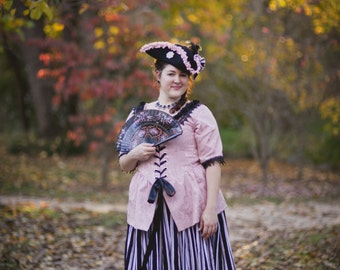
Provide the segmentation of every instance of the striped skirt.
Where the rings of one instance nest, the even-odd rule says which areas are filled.
[[[164,269],[175,270],[236,270],[235,266],[228,234],[227,222],[225,212],[221,212],[218,216],[218,229],[216,233],[208,239],[203,239],[199,230],[199,223],[179,233],[168,208],[164,202],[163,205],[162,218],[159,227],[155,234],[152,234],[154,222],[149,231],[143,231],[136,229],[132,226],[128,224],[125,251],[125,270],[139,270],[143,269],[152,270],[160,270]],[[151,251],[149,244],[150,240],[152,247]],[[150,254],[145,256],[146,252]]]

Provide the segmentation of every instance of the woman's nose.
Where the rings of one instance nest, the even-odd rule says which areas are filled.
[[[175,75],[174,80],[176,82],[180,82],[180,76],[179,75]]]

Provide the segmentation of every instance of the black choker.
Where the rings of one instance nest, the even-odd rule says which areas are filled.
[[[174,107],[179,103],[177,102],[175,102],[171,104],[165,105],[160,104],[160,103],[158,100],[155,105],[156,105],[156,107],[163,109],[170,109]]]

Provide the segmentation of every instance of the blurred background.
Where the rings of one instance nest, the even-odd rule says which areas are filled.
[[[339,194],[340,144],[340,24],[340,6],[337,0],[209,0],[171,0],[167,1],[151,0],[0,0],[0,140],[1,162],[0,191],[2,195],[38,196],[60,198],[88,199],[99,202],[126,202],[126,192],[130,175],[122,174],[117,165],[115,142],[119,129],[132,107],[143,101],[151,101],[158,95],[152,72],[152,59],[138,51],[146,43],[156,41],[186,42],[192,41],[200,44],[207,63],[204,71],[196,79],[192,99],[198,99],[212,110],[219,124],[227,161],[222,186],[229,202],[252,202],[260,197],[278,203],[292,198],[319,199],[337,198]],[[327,236],[334,238],[333,232]]]
[[[199,43],[207,63],[206,70],[198,77],[192,98],[196,98],[211,107],[220,125],[226,157],[254,157],[260,164],[263,181],[267,180],[268,165],[273,158],[298,165],[300,169],[298,177],[302,177],[304,165],[312,165],[326,170],[340,169],[340,102],[339,64],[340,60],[339,41],[339,4],[334,0],[327,1],[277,0],[245,1],[143,1],[139,0],[119,1],[87,1],[83,0],[47,1],[1,0],[0,91],[2,105],[0,110],[1,134],[10,152],[45,152],[49,155],[56,153],[70,155],[88,151],[99,152],[104,159],[112,156],[114,140],[121,124],[131,108],[141,100],[149,101],[158,95],[153,83],[150,59],[139,53],[139,48],[147,42],[166,40],[177,42],[193,41]]]

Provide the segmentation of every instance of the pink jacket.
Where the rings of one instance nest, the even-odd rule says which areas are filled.
[[[149,203],[148,199],[151,188],[157,176],[156,170],[165,170],[166,180],[174,187],[176,192],[174,196],[170,197],[163,191],[164,198],[179,231],[181,231],[198,223],[206,204],[206,199],[207,193],[206,186],[205,167],[215,161],[219,162],[223,162],[222,145],[218,128],[216,121],[210,110],[205,105],[192,101],[178,113],[177,117],[182,126],[183,132],[180,136],[163,144],[164,148],[159,154],[163,156],[161,168],[156,167],[157,158],[153,157],[146,161],[139,164],[133,177],[130,183],[127,219],[127,223],[138,229],[146,231],[148,230],[152,222],[155,210],[156,203]],[[219,213],[225,209],[226,203],[220,189],[216,212]]]

